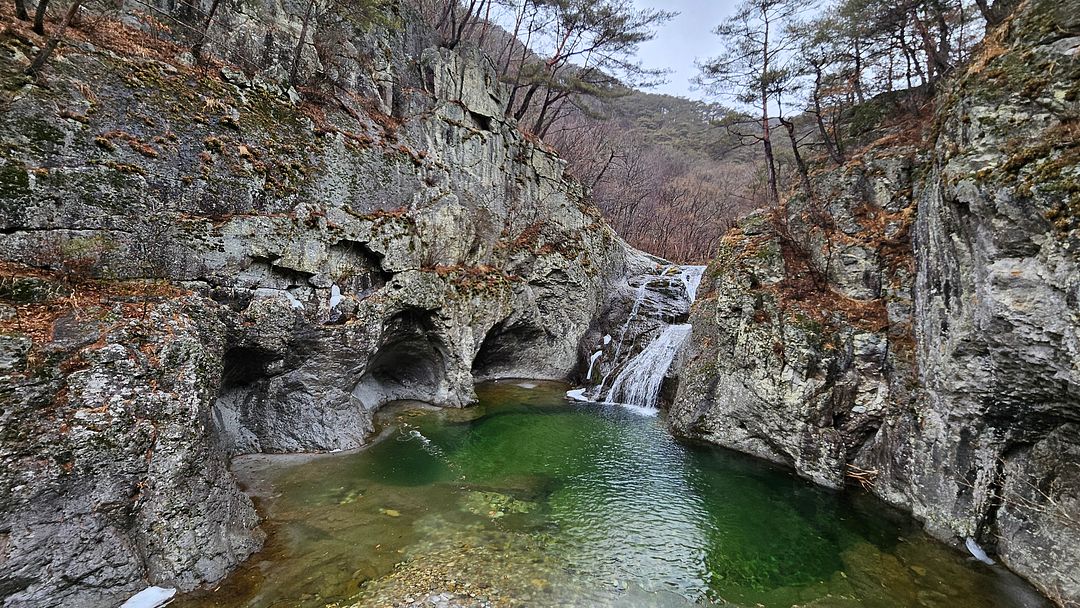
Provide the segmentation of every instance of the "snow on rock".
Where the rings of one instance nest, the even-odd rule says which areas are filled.
[[[978,560],[989,565],[994,565],[995,563],[976,542],[973,538],[967,537],[965,541],[965,546],[972,555]]]
[[[156,608],[164,605],[172,600],[176,593],[176,589],[151,586],[136,594],[127,600],[120,608]]]
[[[585,396],[586,389],[583,388],[567,391],[566,396],[570,400],[582,402],[588,402],[592,401]]]

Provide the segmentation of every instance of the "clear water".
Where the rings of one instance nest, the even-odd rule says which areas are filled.
[[[1039,598],[1007,571],[975,562],[960,552],[932,541],[911,521],[860,493],[830,493],[763,463],[723,450],[682,445],[668,437],[662,418],[642,417],[616,405],[566,403],[562,384],[532,383],[533,389],[504,383],[479,386],[481,405],[465,410],[399,410],[388,415],[383,440],[358,453],[317,457],[251,457],[237,462],[238,473],[258,497],[271,535],[266,548],[215,590],[180,599],[178,606],[388,606],[422,599],[435,592],[450,592],[465,605],[518,606],[742,606],[1003,607],[1040,605]]]

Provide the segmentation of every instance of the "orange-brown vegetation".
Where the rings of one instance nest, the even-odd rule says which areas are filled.
[[[58,319],[72,314],[79,321],[101,320],[114,316],[117,322],[126,318],[144,318],[150,310],[162,302],[186,294],[184,290],[163,281],[126,281],[104,280],[37,268],[22,264],[0,260],[0,302],[13,311],[9,319],[0,319],[0,334],[24,335],[33,341],[30,358],[32,366],[40,357],[40,348],[53,339],[53,328]],[[36,291],[38,296],[26,301],[12,296],[20,283],[31,279],[44,287]]]

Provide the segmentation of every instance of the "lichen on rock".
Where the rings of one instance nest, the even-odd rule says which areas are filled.
[[[888,134],[843,166],[816,176],[817,204],[797,194],[768,219],[751,218],[726,238],[721,255],[712,265],[712,292],[693,310],[694,338],[669,420],[677,433],[735,448],[787,464],[806,477],[833,487],[856,482],[888,501],[912,511],[938,537],[962,541],[972,537],[1060,604],[1080,601],[1080,566],[1075,557],[1080,470],[1074,421],[1080,413],[1078,276],[1072,183],[1080,168],[1075,152],[1077,41],[1075,4],[1031,0],[991,35],[967,70],[944,84],[927,138],[915,131]]]
[[[188,67],[181,50],[159,40],[136,52],[113,52],[108,39],[71,46],[50,67],[48,89],[14,81],[2,94],[0,169],[0,256],[20,279],[4,284],[3,303],[24,317],[5,318],[1,357],[15,400],[4,412],[3,483],[0,595],[7,604],[57,600],[74,607],[115,603],[150,583],[187,590],[218,580],[261,545],[255,512],[226,469],[228,455],[247,452],[327,451],[359,447],[370,438],[375,411],[389,401],[410,398],[458,408],[474,401],[474,379],[521,376],[564,380],[576,372],[580,338],[595,325],[635,254],[602,220],[556,154],[523,136],[503,115],[508,92],[478,52],[437,49],[433,35],[398,2],[387,9],[392,19],[343,24],[349,48],[373,61],[323,66],[352,86],[329,100],[303,99],[280,76],[290,56],[275,37],[261,59],[232,54],[261,46],[274,26],[292,31],[297,22],[278,5],[256,2],[239,11],[223,8],[211,34],[233,64],[209,72]],[[145,305],[103,306],[91,322],[82,308],[93,286],[140,285],[161,280],[177,289],[164,304],[135,289],[122,297]],[[25,41],[4,35],[3,72],[31,51]],[[43,271],[64,288],[60,294],[38,288],[32,276]],[[41,326],[32,330],[21,321],[34,305]],[[267,60],[262,71],[237,68]],[[303,54],[305,66],[323,60]]]

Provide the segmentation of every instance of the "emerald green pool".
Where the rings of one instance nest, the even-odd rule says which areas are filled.
[[[1002,607],[1043,605],[1037,596],[1004,569],[984,565],[925,536],[914,522],[859,492],[831,493],[764,463],[723,450],[683,445],[668,436],[662,418],[646,418],[618,406],[566,403],[562,385],[536,382],[530,389],[506,382],[479,386],[480,406],[464,410],[400,409],[386,413],[384,438],[363,452],[318,457],[252,457],[238,460],[237,473],[259,500],[270,535],[266,548],[215,590],[183,598],[179,606],[387,606],[421,602],[435,592],[455,605],[528,606],[745,606]]]

